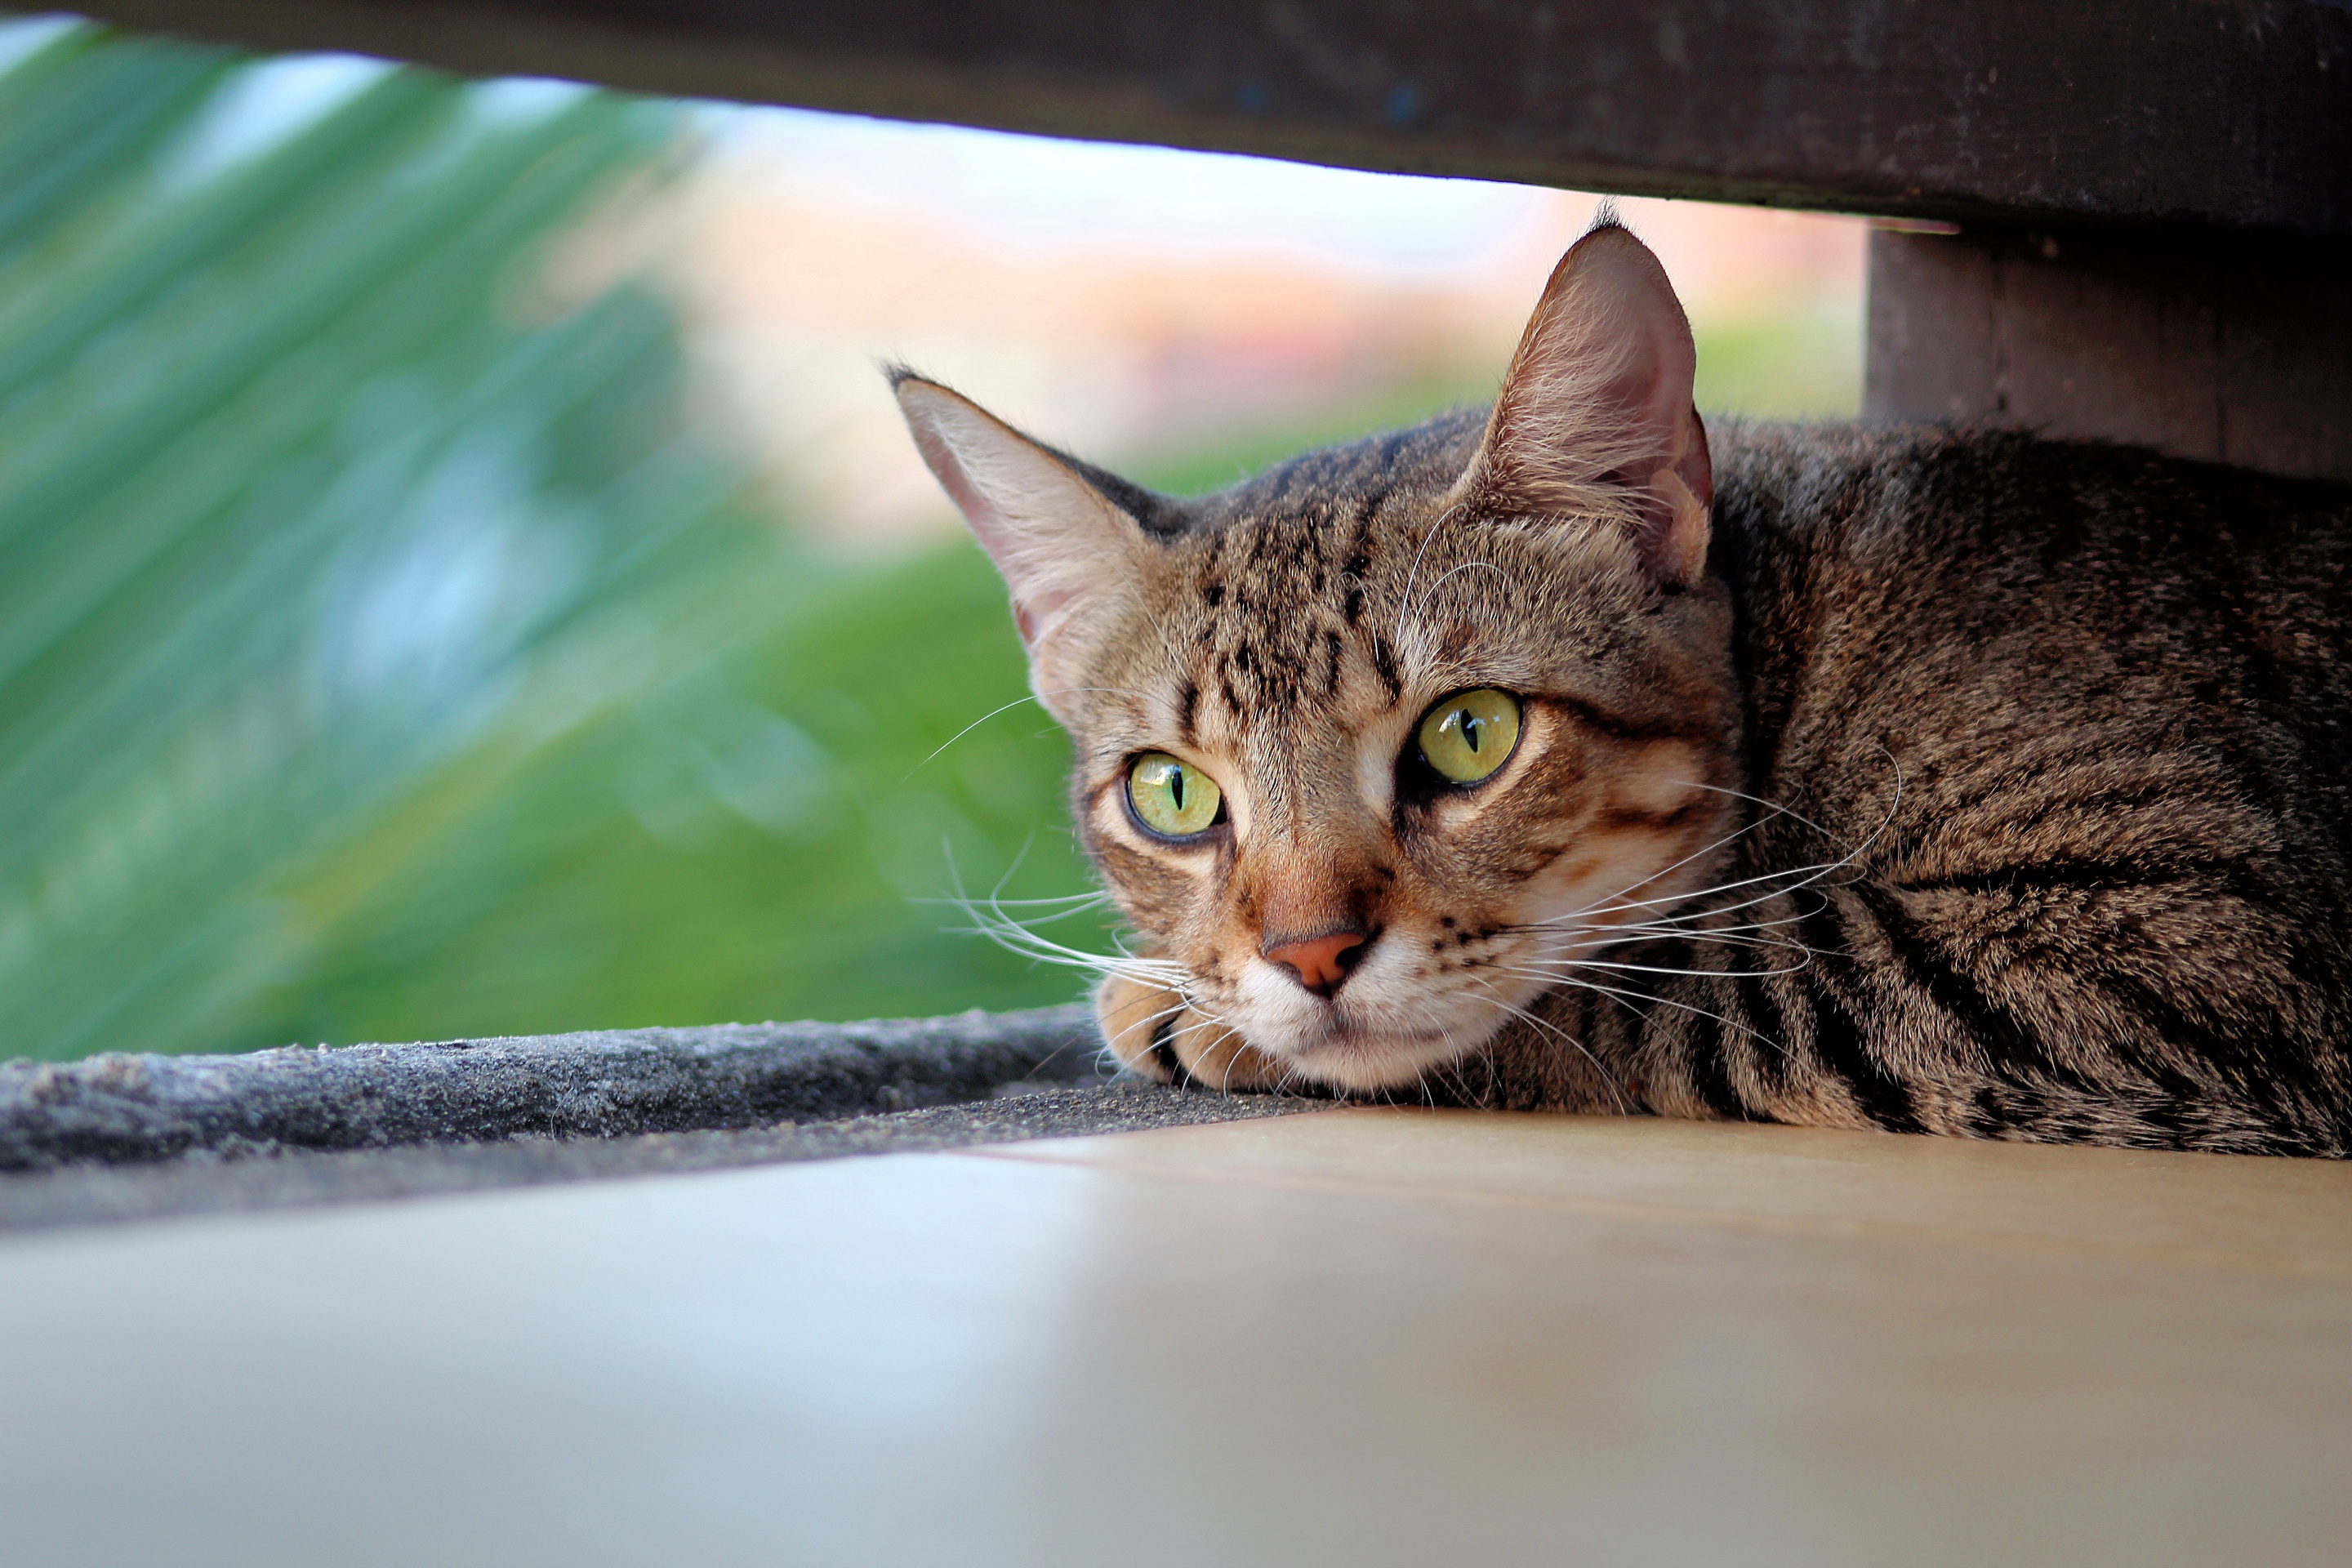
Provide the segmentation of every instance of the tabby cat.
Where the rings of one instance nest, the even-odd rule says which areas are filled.
[[[1137,942],[1102,963],[1103,1034],[1129,1068],[1161,1080],[1501,1107],[1749,1120],[2038,1141],[2342,1156],[2352,1142],[2352,492],[2109,447],[1927,427],[1703,426],[1692,405],[1695,343],[1664,270],[1633,235],[1605,217],[1552,274],[1492,406],[1308,455],[1198,500],[1156,495],[1024,437],[935,381],[892,373],[919,448],[1007,579],[1036,695],[1076,740],[1075,821]]]

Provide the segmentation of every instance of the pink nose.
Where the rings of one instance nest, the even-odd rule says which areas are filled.
[[[1262,949],[1263,956],[1270,962],[1289,967],[1307,989],[1326,998],[1335,993],[1361,954],[1366,934],[1357,931],[1341,931],[1309,939],[1286,942]]]

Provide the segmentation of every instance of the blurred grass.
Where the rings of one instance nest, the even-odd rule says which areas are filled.
[[[890,568],[820,570],[814,581],[772,573],[740,640],[544,745],[487,746],[450,768],[365,837],[284,884],[307,926],[331,932],[299,983],[276,997],[264,1037],[336,1040],[786,1016],[853,1017],[1026,1005],[1076,997],[1080,984],[955,931],[966,919],[937,901],[954,874],[1010,898],[1065,895],[1088,887],[1061,801],[1067,742],[1033,703],[993,568],[961,542]]]
[[[533,289],[549,244],[625,180],[661,178],[678,155],[677,121],[664,106],[566,89],[471,86],[415,70],[363,71],[298,131],[212,168],[194,157],[272,67],[231,53],[66,26],[0,74],[0,1053],[61,1058],[103,1048],[185,1050],[762,1016],[929,1011],[1066,998],[1075,984],[944,928],[948,855],[985,887],[1019,864],[1009,890],[1062,894],[1084,886],[1057,809],[1064,747],[1032,707],[1003,714],[926,766],[925,754],[1024,688],[999,588],[969,546],[888,570],[825,564],[740,502],[744,481],[682,427],[677,324],[663,301],[625,287],[553,318]]]
[[[1827,304],[1747,321],[1701,324],[1696,330],[1697,374],[1694,400],[1705,413],[1733,412],[1753,418],[1801,420],[1855,417],[1860,408],[1863,348],[1862,313],[1849,305]],[[1192,494],[1213,489],[1309,447],[1412,424],[1446,408],[1486,405],[1493,396],[1503,366],[1484,373],[1402,378],[1305,418],[1238,433],[1205,451],[1170,456],[1140,478],[1175,493]]]
[[[852,564],[814,554],[746,503],[746,476],[697,442],[681,411],[679,326],[663,300],[627,286],[560,311],[537,289],[550,246],[624,183],[664,180],[686,155],[670,110],[609,95],[357,67],[299,128],[223,159],[222,131],[292,67],[76,26],[0,25],[0,1054],[66,1058],[99,1049],[198,1050],[781,1017],[917,1014],[1069,1000],[1081,984],[957,931],[964,917],[936,901],[952,879],[1012,898],[1057,898],[1090,886],[1062,804],[1067,743],[1032,702],[995,574],[962,540],[896,563]],[[1703,397],[1783,414],[1851,409],[1836,331],[1801,322],[1702,341]],[[1485,397],[1492,383],[1390,385],[1307,422],[1165,460],[1136,477],[1180,492],[1209,489],[1290,452]],[[1055,928],[1068,941],[1102,940],[1090,915]]]
[[[1819,305],[1741,322],[1704,324],[1696,332],[1698,361],[1695,401],[1703,413],[1731,411],[1763,419],[1853,418],[1860,413],[1864,321],[1854,303]]]

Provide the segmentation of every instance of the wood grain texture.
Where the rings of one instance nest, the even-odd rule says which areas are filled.
[[[1,1244],[0,1488],[11,1561],[67,1568],[145,1563],[407,1568],[428,1563],[958,1564],[960,1568],[1187,1568],[1208,1563],[1950,1568],[2340,1568],[2352,1518],[2352,1164],[2004,1145],[1663,1121],[1347,1110],[1108,1138],[49,1234]]]
[[[2007,424],[2057,436],[2108,438],[2292,476],[2352,479],[2352,243],[2268,237],[2000,231],[1954,237],[1880,232],[1872,238],[1865,414],[1877,418]]]
[[[1966,220],[2197,222],[2344,235],[2352,224],[2352,9],[2312,0],[2137,0],[2101,6],[1832,0],[1438,4],[1438,0],[1117,0],[1086,5],[1049,0],[875,0],[853,7],[742,0],[101,0],[90,13],[120,24],[274,47],[359,48],[473,71],[567,76],[622,87],[1056,133],[1263,153],[1323,163],[1648,194]]]

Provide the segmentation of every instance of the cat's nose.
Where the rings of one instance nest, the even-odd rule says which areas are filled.
[[[1266,961],[1290,968],[1302,985],[1314,994],[1327,998],[1334,994],[1363,955],[1368,934],[1360,930],[1346,929],[1310,938],[1270,942],[1260,950]]]

